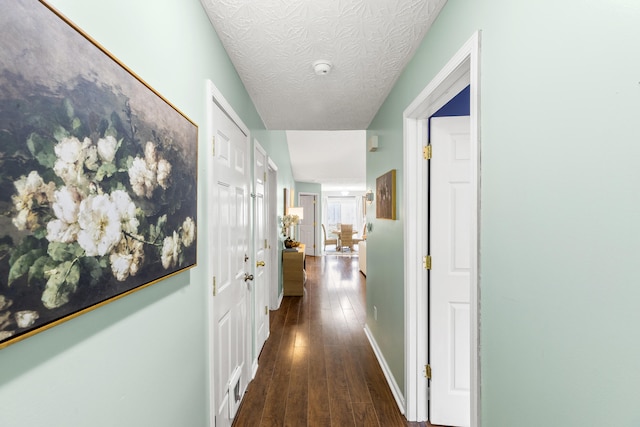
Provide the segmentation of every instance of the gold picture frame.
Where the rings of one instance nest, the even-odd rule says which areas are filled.
[[[376,179],[376,218],[385,219],[396,220],[396,170],[393,169]]]

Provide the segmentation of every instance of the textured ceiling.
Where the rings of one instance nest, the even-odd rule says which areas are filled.
[[[403,69],[412,56],[446,0],[200,0],[267,128],[274,130],[345,130],[366,129]],[[312,63],[321,59],[332,61],[333,67],[328,75],[315,75]]]

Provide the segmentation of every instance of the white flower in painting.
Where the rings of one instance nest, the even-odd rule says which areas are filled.
[[[40,188],[44,185],[44,181],[37,171],[31,171],[26,178],[25,182],[25,186],[24,188],[26,192],[34,193],[38,192]]]
[[[26,328],[33,325],[38,318],[39,318],[39,314],[35,311],[29,310],[25,310],[16,312],[14,316],[18,327],[22,328]]]
[[[82,169],[78,167],[78,165],[74,163],[68,163],[57,160],[54,165],[53,169],[56,175],[60,177],[66,185],[83,185],[87,182],[84,178]]]
[[[29,228],[30,220],[29,218],[30,214],[30,210],[20,210],[16,216],[12,220],[12,222],[17,229],[21,231],[25,230]],[[37,222],[37,217],[36,220]]]
[[[124,237],[119,243],[111,254],[110,257],[111,268],[115,278],[119,281],[124,281],[130,276],[135,276],[137,273],[144,260],[144,255],[143,242],[138,240]]]
[[[195,239],[195,224],[193,220],[188,216],[183,223],[182,227],[181,236],[180,236],[184,246],[188,247],[192,245]]]
[[[166,190],[169,185],[169,180],[171,173],[172,166],[168,161],[164,159],[160,159],[157,164],[157,179],[158,183],[162,188]]]
[[[46,238],[51,242],[58,242],[69,243],[75,241],[79,230],[79,226],[77,222],[81,199],[81,195],[74,189],[65,186],[54,192],[54,201],[52,208],[57,219],[51,220],[47,225],[47,234]]]
[[[11,220],[18,230],[35,230],[41,226],[37,212],[38,205],[44,205],[48,203],[53,193],[54,183],[45,184],[43,180],[36,171],[32,171],[28,176],[23,176],[14,183],[16,190],[16,194],[12,195],[12,201],[17,212],[16,216]]]
[[[64,221],[69,224],[76,223],[81,200],[81,195],[73,188],[65,186],[54,192],[54,201],[52,208],[57,218]]]
[[[139,222],[136,216],[136,207],[128,193],[122,190],[116,190],[111,194],[111,198],[120,217],[121,226],[123,231],[134,234],[137,233]]]
[[[13,183],[17,193],[12,196],[13,204],[17,210],[30,210],[33,206],[34,200],[34,196],[44,184],[43,180],[40,176],[37,171],[31,171],[28,176],[23,176]]]
[[[132,255],[118,252],[115,252],[110,255],[111,268],[114,276],[118,281],[122,281],[126,280],[129,276],[129,271],[132,261]]]
[[[48,241],[52,242],[71,243],[76,241],[80,228],[77,223],[70,224],[58,219],[49,221],[47,224],[47,233],[46,237]]]
[[[116,152],[117,144],[117,140],[112,136],[107,136],[107,137],[99,139],[97,143],[97,151],[99,156],[101,160],[107,163],[113,162]]]
[[[174,231],[172,236],[168,236],[164,239],[161,257],[162,264],[165,269],[175,266],[178,262],[180,251],[180,242],[178,234]]]
[[[158,159],[156,148],[154,143],[150,141],[148,141],[145,146],[145,160],[147,164],[151,169],[155,169]]]
[[[48,204],[52,200],[55,187],[55,183],[51,182],[46,184],[37,171],[31,171],[28,176],[23,176],[13,183],[16,190],[16,194],[12,195],[12,201],[17,212],[16,216],[11,221],[18,230],[34,230],[43,226],[39,222],[38,211],[38,207]]]
[[[131,166],[128,171],[130,182],[134,192],[137,196],[151,198],[154,190],[157,187],[155,171],[148,168],[146,162],[137,156],[133,161]]]
[[[111,251],[114,246],[120,241],[122,231],[119,212],[109,196],[104,194],[91,196],[81,202],[78,218],[78,223],[80,227],[77,240],[79,244],[85,251],[87,256],[103,256]]]
[[[37,213],[33,210],[35,203],[42,204],[47,203],[50,195],[53,183],[45,184],[41,176],[35,171],[31,171],[28,176],[23,176],[13,183],[17,193],[12,196],[12,201],[17,212],[17,214],[12,221],[15,227],[20,230],[33,230],[39,227],[38,218]]]
[[[86,187],[89,181],[84,173],[84,163],[86,156],[85,148],[91,146],[91,142],[87,137],[82,144],[76,137],[65,138],[56,145],[54,149],[57,159],[54,165],[54,172],[68,185],[75,185],[81,187]]]
[[[137,157],[134,159],[129,171],[130,182],[134,192],[137,196],[151,198],[155,189],[159,184],[165,191],[168,187],[171,174],[172,166],[166,159],[160,158],[155,145],[151,141],[147,141],[144,149],[145,155],[144,159]]]
[[[59,161],[66,163],[76,164],[83,160],[83,143],[79,141],[75,136],[70,138],[64,138],[54,147],[54,151]],[[89,138],[85,138],[85,142]]]

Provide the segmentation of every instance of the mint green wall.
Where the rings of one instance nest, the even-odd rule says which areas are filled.
[[[376,219],[376,200],[367,208],[367,222],[373,226],[367,234],[367,324],[379,345],[400,389],[404,389],[404,331],[403,230],[404,213],[402,209],[403,198],[402,169],[402,120],[387,120],[383,114],[378,114],[367,132],[367,140],[373,134],[378,135],[378,150],[374,152],[367,152],[367,164],[366,169],[367,187],[375,192],[376,178],[396,168],[396,220]],[[377,322],[373,317],[373,306],[377,307]]]
[[[187,426],[192,427],[209,426],[207,299],[210,293],[210,281],[202,275],[209,258],[206,241],[207,215],[206,161],[199,162],[198,267],[159,283],[0,350],[0,426],[23,427],[51,426],[78,427],[147,426],[164,427]],[[211,79],[252,132],[276,159],[280,177],[291,187],[293,182],[284,133],[266,131],[243,85],[220,43],[198,0],[165,0],[155,6],[148,2],[124,0],[98,1],[50,0],[52,4],[199,125],[199,153],[210,153],[206,139],[205,79]]]
[[[633,0],[584,2],[579,0],[522,2],[507,0],[450,0],[368,130],[379,135],[380,151],[367,155],[368,185],[372,187],[376,176],[392,168],[401,168],[402,112],[476,29],[482,30],[481,67],[481,228],[480,233],[482,425],[488,427],[537,426],[542,422],[563,426],[594,425],[640,426],[640,332],[638,257],[640,253],[640,126],[640,57],[635,53],[640,34],[640,3]],[[368,236],[368,311],[378,304],[378,322],[368,321],[398,382],[403,383],[402,334],[403,330],[401,222],[374,221],[374,231]]]

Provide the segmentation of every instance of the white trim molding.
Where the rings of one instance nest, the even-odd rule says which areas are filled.
[[[427,191],[428,164],[420,154],[425,144],[428,118],[466,87],[470,85],[471,157],[471,186],[475,189],[471,197],[472,214],[471,225],[471,292],[470,296],[471,366],[471,427],[480,427],[480,370],[479,337],[480,314],[479,305],[480,276],[479,269],[480,199],[480,63],[480,32],[476,32],[463,46],[405,110],[403,114],[404,142],[404,186],[406,193],[404,200],[404,211],[407,215],[404,225],[405,259],[404,273],[405,279],[405,352],[406,416],[408,421],[423,421],[428,419],[427,387],[428,382],[424,374],[424,368],[428,360],[428,300],[427,285],[428,275],[422,264],[423,255],[427,255],[429,235],[424,219],[428,217],[427,199],[423,196]]]
[[[405,401],[402,392],[395,379],[383,355],[382,351],[378,345],[372,333],[368,327],[369,326],[365,324],[364,331],[372,348],[385,377],[402,415],[405,413]]]

